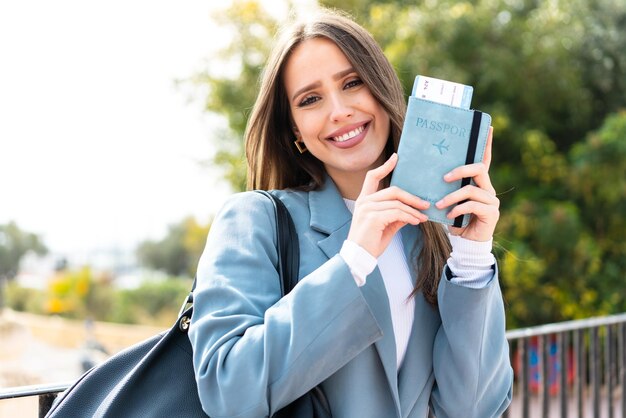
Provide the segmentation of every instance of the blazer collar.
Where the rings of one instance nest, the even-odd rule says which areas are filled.
[[[341,196],[332,179],[327,175],[323,186],[319,189],[309,193],[309,206],[311,215],[310,222],[311,228],[320,232],[330,235],[350,223],[352,216]]]

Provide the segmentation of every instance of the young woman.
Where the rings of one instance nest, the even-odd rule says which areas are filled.
[[[349,18],[323,10],[305,23],[294,23],[284,31],[267,64],[246,134],[250,189],[272,189],[290,211],[298,233],[300,250],[299,284],[286,296],[280,297],[272,202],[258,193],[249,192],[233,195],[216,216],[198,270],[193,316],[190,332],[200,399],[207,414],[216,417],[268,417],[317,385],[324,391],[332,417],[427,417],[429,407],[438,418],[497,417],[508,407],[513,378],[505,332],[504,310],[490,243],[499,215],[498,202],[488,174],[491,138],[484,163],[458,167],[444,178],[449,181],[472,176],[476,185],[463,188],[437,203],[438,208],[456,205],[449,215],[472,214],[468,227],[447,231],[421,213],[428,203],[400,189],[386,186],[397,161],[396,153],[405,111],[405,99],[395,72],[372,37]]]

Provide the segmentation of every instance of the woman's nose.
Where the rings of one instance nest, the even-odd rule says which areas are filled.
[[[335,94],[331,96],[331,106],[330,119],[333,121],[340,121],[353,116],[354,110],[349,100],[340,94]]]

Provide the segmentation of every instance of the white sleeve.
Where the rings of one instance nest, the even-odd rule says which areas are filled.
[[[460,285],[472,288],[482,288],[486,286],[492,278],[494,273],[493,266],[495,263],[495,258],[491,252],[493,240],[483,242],[473,241],[457,236],[449,234],[452,251],[447,261],[447,264],[454,277],[450,281]]]
[[[348,266],[353,276],[355,281],[359,287],[363,286],[366,282],[366,278],[374,269],[377,263],[377,259],[359,245],[353,242],[354,241],[345,240],[340,251],[340,255]]]

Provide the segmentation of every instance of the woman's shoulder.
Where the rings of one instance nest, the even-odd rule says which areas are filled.
[[[270,214],[274,211],[272,203],[268,197],[256,191],[246,191],[232,194],[225,201],[218,214],[231,213],[246,214],[256,216],[263,212]],[[301,214],[303,210],[308,212],[308,192],[289,189],[283,190],[270,190],[269,192],[280,199],[285,205],[292,215]]]
[[[284,189],[280,190],[271,190],[270,192],[279,198],[284,203],[289,207],[292,206],[308,206],[308,200],[309,192],[305,191],[289,189]]]
[[[238,192],[228,196],[225,200],[224,206],[237,205],[257,205],[260,203],[264,203],[270,206],[270,200],[262,193],[254,190],[252,191],[248,191]],[[279,198],[284,203],[287,205],[300,205],[307,204],[309,192],[290,189],[282,189],[278,190],[269,190],[268,192]]]

